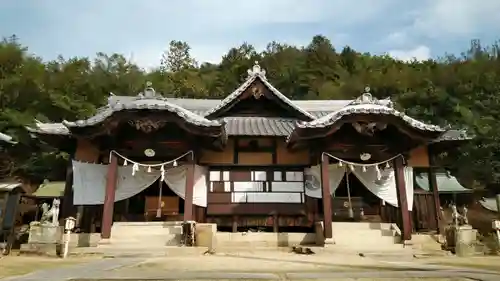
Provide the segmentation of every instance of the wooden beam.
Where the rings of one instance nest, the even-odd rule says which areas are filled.
[[[326,154],[322,154],[321,169],[321,184],[322,188],[323,210],[323,214],[324,238],[333,238],[332,227],[332,214],[331,197],[329,175],[329,158]]]
[[[113,215],[114,207],[115,195],[117,180],[118,160],[116,155],[112,154],[108,168],[106,182],[105,197],[103,207],[103,211],[101,233],[101,238],[105,239],[109,239],[111,236],[111,229],[113,221]]]
[[[405,241],[411,240],[412,231],[410,213],[408,209],[408,204],[406,190],[406,186],[404,172],[404,160],[402,157],[398,157],[393,160],[393,164],[395,172],[395,176],[397,195],[399,209],[401,216],[401,223],[400,227],[402,228],[402,240]]]

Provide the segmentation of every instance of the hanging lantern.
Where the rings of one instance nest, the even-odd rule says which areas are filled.
[[[132,169],[132,175],[134,176],[137,171],[139,170],[139,166],[138,163],[134,163]]]
[[[127,160],[125,158],[124,161],[123,166],[127,166],[128,164]]]
[[[390,167],[389,162],[390,161],[386,162],[386,169],[389,169]]]
[[[354,171],[354,166],[351,164],[349,164],[349,167],[351,171]]]
[[[173,165],[175,167],[179,166],[178,165],[176,160],[174,160]]]
[[[343,166],[342,161],[339,161],[339,162],[338,166],[341,167]]]
[[[362,171],[365,172],[367,171],[366,165],[365,167],[363,164],[362,169]]]
[[[150,173],[152,172],[151,167],[152,166],[148,166],[147,172]]]

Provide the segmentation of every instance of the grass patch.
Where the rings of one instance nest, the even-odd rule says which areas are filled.
[[[74,258],[62,259],[58,258],[40,257],[12,256],[5,256],[0,258],[0,278],[23,275],[36,271],[64,267],[74,265],[87,261],[90,259]]]

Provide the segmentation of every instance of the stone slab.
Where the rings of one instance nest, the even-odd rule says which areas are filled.
[[[62,227],[58,226],[39,224],[30,224],[28,243],[35,244],[42,244],[44,243],[49,244],[53,244],[61,242],[62,232]]]

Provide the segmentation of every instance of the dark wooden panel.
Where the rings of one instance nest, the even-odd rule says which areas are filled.
[[[208,193],[207,199],[207,203],[210,204],[230,204],[231,202],[231,193]]]
[[[434,201],[431,193],[426,194],[414,194],[413,219],[413,223],[414,227],[417,232],[422,231],[432,231],[437,229],[436,222],[436,214],[434,206]]]
[[[148,214],[152,213],[156,214],[159,207],[162,215],[177,215],[179,211],[179,197],[175,196],[162,196],[160,203],[157,196],[145,196],[145,208],[144,212]]]
[[[251,171],[230,171],[230,181],[251,181]]]
[[[253,204],[249,203],[244,203],[242,204],[212,204],[208,205],[207,210],[207,215],[228,215],[232,214],[239,215],[270,215],[275,213],[289,215],[306,215],[305,204],[277,203],[257,203]]]
[[[213,190],[211,191],[214,192],[225,192],[224,183],[224,182],[220,181],[222,182],[211,182]]]

